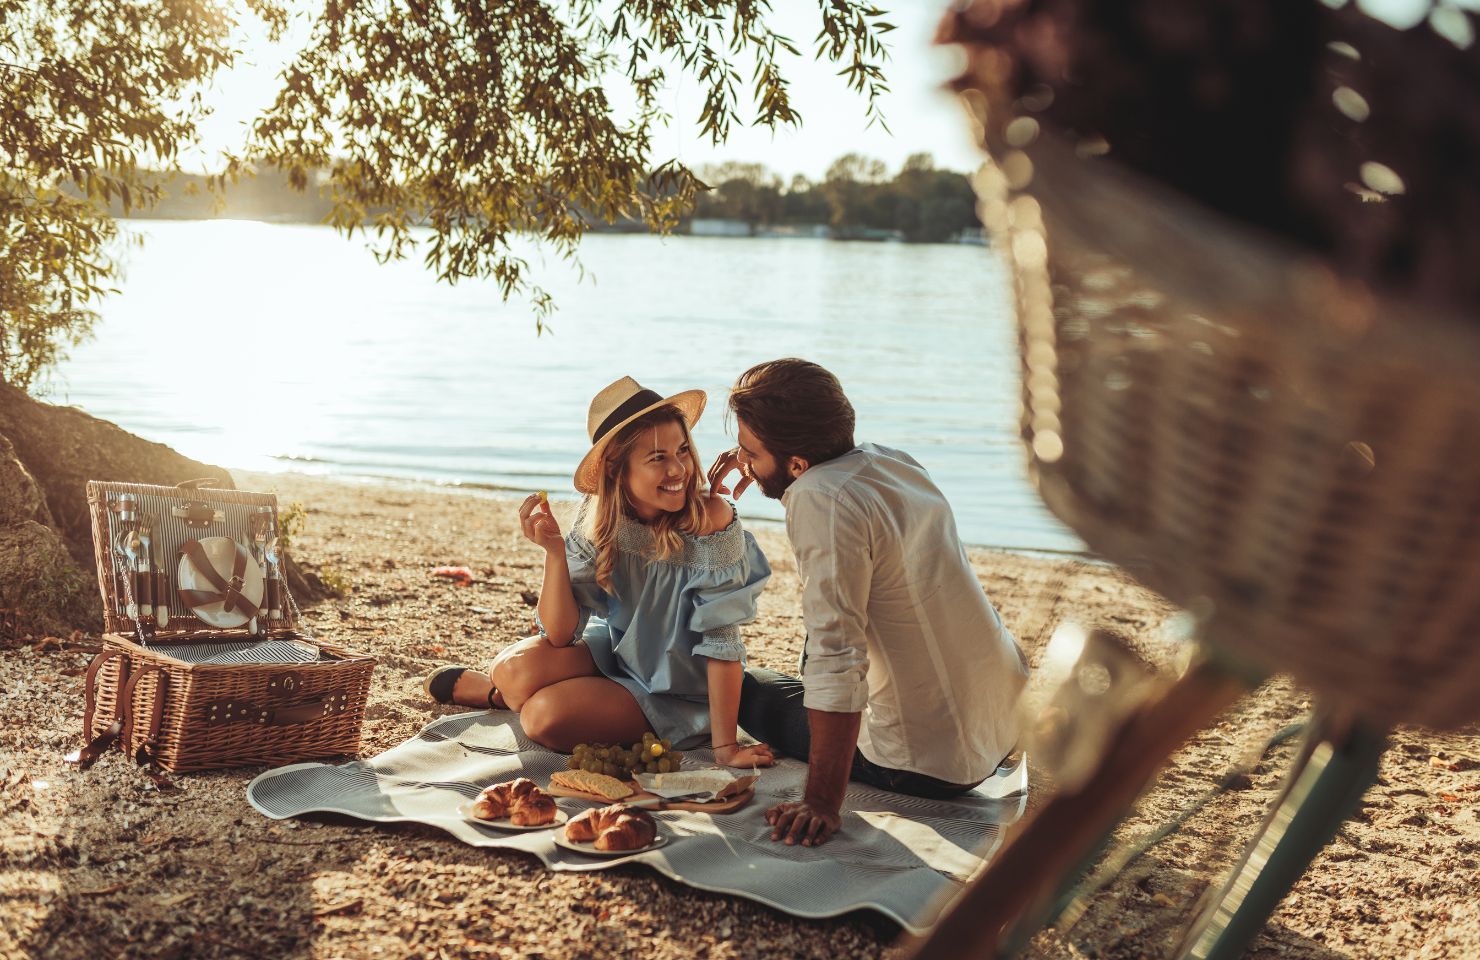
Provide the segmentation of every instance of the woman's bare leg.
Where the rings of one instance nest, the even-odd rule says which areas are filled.
[[[589,676],[569,679],[542,687],[525,701],[520,712],[520,722],[527,736],[539,743],[554,750],[568,752],[581,742],[630,743],[640,740],[651,728],[633,696],[621,684],[601,676]]]
[[[453,702],[463,706],[487,707],[490,685],[498,689],[493,703],[518,711],[529,697],[542,687],[576,677],[586,677],[599,675],[585,644],[574,644],[564,647],[554,647],[537,635],[520,641],[506,648],[497,655],[487,675],[470,669],[459,677],[453,691]]]
[[[493,684],[497,687],[510,709],[522,710],[524,703],[542,688],[574,678],[600,676],[588,649],[583,643],[557,647],[536,636],[519,641],[499,653],[490,670]]]

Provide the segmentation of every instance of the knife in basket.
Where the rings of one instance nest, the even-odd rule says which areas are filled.
[[[168,592],[169,586],[169,575],[164,563],[164,557],[163,548],[157,535],[152,542],[152,560],[154,569],[155,583],[154,597],[155,603],[155,616],[158,627],[163,628],[168,624],[169,618]]]
[[[154,616],[154,577],[151,548],[153,534],[149,516],[142,514],[138,529],[139,551],[136,582],[136,595],[141,619],[148,620]]]

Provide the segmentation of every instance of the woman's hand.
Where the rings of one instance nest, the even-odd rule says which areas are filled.
[[[774,756],[770,748],[764,744],[747,745],[729,744],[714,751],[716,760],[726,766],[747,769],[772,766],[775,762]]]
[[[537,494],[532,494],[521,503],[519,514],[522,535],[528,540],[550,553],[564,553],[564,539],[558,523],[553,516],[548,501]]]

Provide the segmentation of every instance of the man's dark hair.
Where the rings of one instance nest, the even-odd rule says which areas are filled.
[[[785,358],[757,364],[740,375],[729,397],[729,409],[765,446],[768,452],[782,462],[794,456],[816,465],[840,456],[854,447],[855,413],[837,378],[822,366],[801,359]]]

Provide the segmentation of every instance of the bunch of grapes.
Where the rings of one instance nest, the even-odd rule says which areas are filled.
[[[600,773],[626,780],[641,772],[654,773],[666,773],[678,770],[682,757],[681,753],[673,750],[669,741],[649,732],[644,734],[642,741],[628,746],[604,744],[577,744],[568,762],[569,769]]]

